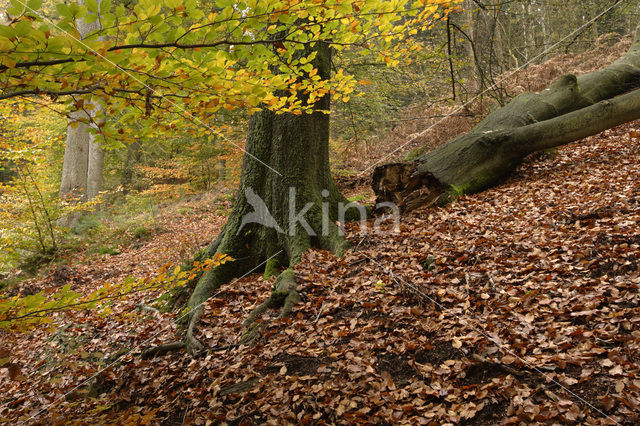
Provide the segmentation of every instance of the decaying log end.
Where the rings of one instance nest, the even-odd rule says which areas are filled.
[[[377,198],[376,202],[393,202],[397,204],[401,201],[400,194],[407,184],[415,166],[413,162],[405,163],[390,163],[375,168],[372,177],[372,186]]]
[[[408,162],[406,163],[391,163],[380,166],[375,169],[372,178],[372,187],[377,197],[376,203],[391,202],[396,204],[399,208],[401,212],[405,213],[423,206],[430,206],[437,203],[440,198],[449,188],[444,185],[430,173],[420,173],[416,172],[418,162]]]

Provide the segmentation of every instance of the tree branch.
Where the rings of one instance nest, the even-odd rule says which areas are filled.
[[[209,43],[183,44],[176,41],[168,43],[153,44],[145,43],[118,45],[108,48],[106,52],[112,52],[121,50],[144,49],[162,49],[171,47],[182,50],[202,48],[211,48],[218,47],[222,45],[240,45],[247,46],[261,44],[271,45],[271,44],[287,42],[303,43],[307,43],[284,38],[249,41],[233,41],[227,39]],[[16,63],[13,68],[29,68],[34,67],[58,65],[67,63],[84,62],[86,59],[63,58],[65,59],[58,59],[38,61],[32,61]],[[0,72],[8,70],[10,68],[5,65],[0,65]]]
[[[4,93],[0,94],[0,100],[8,99],[14,97],[36,95],[46,95],[54,97],[73,95],[92,94],[96,89],[79,89],[64,91],[52,91],[37,89],[30,89]]]
[[[35,88],[35,89],[22,90],[11,92],[7,92],[0,94],[0,100],[8,99],[21,96],[44,95],[54,98],[62,96],[83,95],[92,94],[98,91],[104,91],[104,86],[91,86],[86,88],[81,88],[63,91],[47,90]],[[132,89],[110,88],[113,92],[137,94],[143,95],[145,89],[137,90]],[[163,97],[171,96],[174,97],[183,97],[179,95],[164,95]],[[153,98],[160,98],[160,96],[150,96]]]

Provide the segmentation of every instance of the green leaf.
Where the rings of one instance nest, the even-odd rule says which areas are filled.
[[[4,25],[0,25],[0,37],[5,37],[8,39],[14,38],[16,35],[15,31],[12,27]]]
[[[94,13],[89,13],[83,17],[83,21],[87,24],[93,23],[94,22],[98,19],[98,15]]]
[[[31,30],[28,35],[32,39],[44,45],[46,42],[46,38],[44,32],[39,30],[31,29]]]
[[[102,0],[100,3],[100,5],[99,10],[104,13],[105,12],[109,12],[111,9],[111,0]]]
[[[154,15],[149,18],[149,21],[154,25],[156,25],[162,22],[163,19],[162,16],[158,15]]]
[[[67,5],[63,3],[60,3],[56,4],[56,9],[61,16],[70,18],[74,17],[71,11]]]
[[[21,15],[25,10],[25,6],[23,2],[19,0],[10,0],[12,6],[13,6],[12,10],[17,11],[17,13],[9,13],[12,15]]]
[[[98,4],[96,0],[85,0],[84,4],[88,11],[89,11],[95,14],[99,13],[99,8]]]
[[[42,4],[42,0],[29,0],[27,3],[27,8],[32,10],[35,11],[39,10],[41,8]]]
[[[18,7],[11,7],[6,10],[6,13],[11,16],[21,16],[24,12],[24,7],[16,8]]]
[[[189,11],[189,15],[193,20],[198,21],[199,21],[204,18],[205,15],[203,11],[199,9],[192,9]]]
[[[82,18],[87,14],[87,10],[86,7],[80,5],[75,3],[73,3],[68,7],[69,9],[72,17],[76,18],[77,19]]]

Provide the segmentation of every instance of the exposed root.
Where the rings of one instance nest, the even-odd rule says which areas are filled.
[[[190,313],[182,323],[185,334],[182,342],[162,346],[145,351],[145,356],[150,357],[176,350],[183,350],[193,356],[221,348],[211,348],[204,345],[197,339],[197,327],[204,310],[204,304],[221,286],[242,274],[257,270],[266,263],[264,269],[265,275],[274,275],[278,273],[278,268],[283,265],[291,266],[300,261],[304,252],[313,246],[329,250],[340,257],[350,245],[333,221],[324,222],[321,209],[317,207],[308,212],[311,225],[318,235],[314,235],[301,225],[292,236],[267,227],[242,227],[242,220],[246,213],[241,204],[230,218],[223,232],[203,255],[211,258],[216,252],[225,253],[237,260],[221,265],[207,272],[199,278],[187,303]],[[288,269],[278,275],[272,293],[268,299],[253,310],[244,323],[247,330],[240,339],[238,345],[249,343],[259,336],[261,326],[259,320],[268,309],[280,309],[279,317],[283,318],[291,314],[294,306],[301,300],[296,288],[295,275],[292,269]],[[357,209],[351,209],[346,213],[353,213]]]
[[[204,349],[204,346],[199,342],[195,336],[195,329],[198,322],[204,310],[203,305],[198,305],[191,314],[185,337],[185,345],[186,351],[193,355],[196,354]]]
[[[185,342],[180,341],[174,342],[157,346],[147,349],[143,351],[141,357],[144,359],[150,359],[156,356],[163,355],[172,352],[182,350],[185,346]]]
[[[202,270],[197,270],[195,277],[186,282],[183,286],[171,290],[169,299],[165,304],[162,310],[166,312],[172,311],[186,304],[194,290],[204,273]],[[223,229],[213,242],[205,249],[198,252],[192,259],[181,266],[181,271],[188,271],[192,269],[195,262],[201,262],[214,256],[220,245],[224,231],[224,227]]]
[[[220,389],[220,396],[225,396],[231,394],[240,394],[248,392],[257,382],[258,384],[258,379],[254,377],[245,381],[239,382],[229,386],[224,387]]]
[[[248,329],[240,338],[240,344],[249,344],[259,336],[261,325],[257,322],[268,309],[280,309],[279,319],[290,315],[294,306],[300,301],[300,297],[296,287],[295,275],[292,269],[287,269],[278,276],[274,285],[274,290],[268,299],[255,308],[249,315],[243,324]]]
[[[198,305],[190,314],[186,333],[183,341],[174,342],[153,347],[143,351],[142,356],[143,359],[147,359],[152,358],[158,355],[163,355],[167,353],[184,349],[187,352],[194,356],[204,351],[204,346],[199,342],[195,336],[195,328],[201,316],[204,309],[202,305]]]
[[[242,326],[249,327],[269,309],[273,307],[272,295],[270,298],[265,301],[255,308],[253,310],[245,320]]]
[[[235,277],[237,274],[238,268],[234,266],[233,263],[221,265],[203,275],[196,286],[187,305],[191,310],[187,318],[185,338],[184,336],[185,349],[189,354],[196,355],[204,351],[206,347],[196,338],[197,326],[204,311],[204,304],[211,296],[215,291]]]
[[[142,353],[141,357],[144,359],[150,359],[156,356],[160,356],[186,348],[187,344],[183,341],[178,341],[153,347],[146,350]],[[198,352],[193,353],[191,354],[195,357],[202,355],[206,353],[222,351],[239,347],[242,344],[236,344],[226,345],[211,347],[209,347]]]

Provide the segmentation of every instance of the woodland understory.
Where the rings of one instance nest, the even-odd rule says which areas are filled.
[[[301,300],[289,318],[278,319],[276,309],[264,313],[261,338],[251,346],[234,347],[245,330],[242,324],[249,312],[270,294],[273,282],[254,274],[225,286],[205,304],[197,338],[208,348],[231,347],[194,358],[178,352],[151,359],[140,358],[141,349],[172,340],[175,332],[174,315],[149,312],[145,318],[130,319],[138,304],[151,302],[157,294],[142,294],[115,305],[111,317],[100,317],[88,311],[59,314],[56,321],[67,325],[51,335],[43,330],[29,335],[3,334],[3,341],[16,349],[11,358],[19,363],[22,376],[18,382],[2,376],[4,392],[0,415],[6,420],[48,424],[81,415],[85,421],[148,421],[166,424],[199,423],[325,422],[444,423],[494,424],[505,421],[619,424],[637,424],[640,399],[639,272],[638,268],[640,204],[640,132],[635,122],[559,149],[553,153],[533,155],[506,183],[480,194],[464,197],[441,209],[419,209],[404,216],[399,230],[379,235],[349,224],[347,236],[353,247],[341,258],[312,249],[295,268]],[[128,261],[140,273],[139,252],[129,248],[103,266],[78,266],[65,271],[77,290],[96,284],[92,279]],[[142,249],[160,265],[167,260],[165,248],[174,242],[159,234]],[[191,223],[194,236],[208,220],[205,201],[194,201],[195,212],[179,221]],[[56,286],[54,274],[32,286]]]
[[[540,1],[400,0],[396,9],[386,1],[361,0],[185,1],[75,1],[57,5],[47,0],[0,2],[0,162],[0,424],[65,424],[254,425],[263,424],[555,424],[640,425],[640,11],[631,0],[569,0],[555,4]],[[369,215],[363,225],[339,214],[344,203],[355,203]],[[398,206],[398,222],[374,208],[381,200]],[[291,221],[307,202],[309,227]]]

